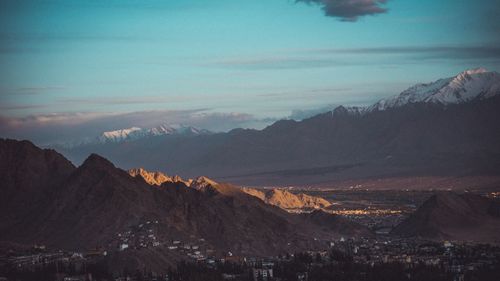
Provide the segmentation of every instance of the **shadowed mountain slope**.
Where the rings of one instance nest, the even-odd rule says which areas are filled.
[[[267,204],[229,184],[216,184],[204,177],[197,178],[189,188],[182,182],[166,182],[160,185],[150,185],[141,177],[133,177],[101,156],[94,154],[88,157],[80,167],[76,168],[54,151],[42,150],[27,142],[0,140],[0,162],[16,161],[2,166],[0,181],[10,183],[0,187],[2,198],[7,194],[16,200],[13,204],[2,205],[2,214],[8,214],[9,218],[0,221],[0,240],[24,244],[44,244],[54,248],[75,249],[79,250],[102,247],[113,253],[118,248],[117,235],[147,221],[157,221],[156,238],[160,241],[185,240],[193,237],[197,239],[201,238],[221,256],[230,251],[235,254],[260,256],[324,246],[324,241],[345,234],[341,228],[336,231],[324,230],[316,224]],[[167,249],[161,247],[155,249],[162,258],[170,257]],[[43,198],[36,207],[26,209],[26,204]],[[21,173],[28,166],[31,173]],[[353,223],[353,228],[364,228]],[[34,177],[27,181],[26,176]],[[321,239],[316,241],[313,237]]]
[[[67,160],[61,155],[53,150],[42,150],[27,141],[4,140],[0,138],[0,185],[1,189],[0,204],[0,236],[11,236],[20,239],[27,238],[29,234],[37,231],[38,223],[42,221],[42,216],[46,211],[46,207],[52,203],[52,199],[57,195],[60,186],[67,177],[77,169]]]
[[[390,234],[406,237],[420,237],[439,240],[451,240],[472,241],[496,243],[500,243],[500,206],[500,202],[477,195],[469,194],[457,194],[448,192],[436,194],[430,198],[409,217],[394,229]]]
[[[279,121],[261,131],[237,129],[227,133],[189,137],[163,137],[121,144],[81,147],[62,152],[78,162],[92,152],[97,152],[110,158],[124,168],[142,166],[147,169],[164,170],[190,177],[207,173],[219,181],[228,181],[249,185],[305,185],[326,183],[353,179],[418,176],[467,176],[500,175],[496,167],[500,166],[500,108],[499,96],[483,100],[473,100],[466,103],[444,105],[431,103],[412,103],[379,111],[375,110],[364,114],[352,114],[343,107],[299,122],[288,120]]]
[[[311,222],[319,226],[326,231],[341,232],[348,237],[358,237],[360,236],[365,237],[369,237],[374,236],[373,232],[372,232],[365,228],[361,228],[356,226],[352,222],[345,218],[338,215],[329,214],[322,210],[314,210],[313,212],[301,214],[306,220]]]

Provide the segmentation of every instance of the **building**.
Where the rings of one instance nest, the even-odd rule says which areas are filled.
[[[120,244],[120,248],[119,246],[120,251],[124,251],[125,249],[129,248],[129,245],[127,244]]]
[[[252,269],[253,273],[253,277],[254,281],[259,281],[261,280],[266,281],[273,277],[273,270],[271,269],[260,269],[254,268]]]

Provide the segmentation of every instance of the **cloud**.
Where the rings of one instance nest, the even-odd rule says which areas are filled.
[[[149,128],[164,124],[179,124],[216,131],[227,131],[236,127],[249,128],[261,128],[269,124],[273,120],[259,119],[250,114],[234,112],[230,113],[212,112],[208,109],[196,109],[194,110],[169,110],[143,111],[124,113],[88,112],[43,114],[20,117],[12,117],[0,116],[0,137],[4,137],[30,140],[40,145],[45,145],[73,141],[89,137],[94,137],[106,131],[135,127]]]
[[[105,42],[130,43],[144,41],[151,41],[155,40],[154,38],[142,37],[136,37],[113,34],[90,34],[73,32],[71,33],[22,33],[4,32],[0,31],[0,40],[2,44],[0,47],[0,54],[38,53],[50,51],[51,52],[58,52],[72,47],[72,45],[67,43],[100,43]],[[44,44],[49,43],[58,43],[48,46]]]
[[[248,70],[278,70],[310,68],[319,68],[339,66],[349,65],[352,64],[341,60],[328,58],[308,57],[295,57],[291,56],[289,57],[269,57],[242,59],[232,59],[219,61],[209,64],[226,68],[232,68]]]
[[[380,55],[397,55],[414,54],[422,56],[428,55],[431,57],[458,58],[466,59],[470,58],[474,59],[479,58],[500,58],[500,47],[494,46],[402,46],[392,47],[361,48],[341,49],[324,49],[312,51],[316,53],[333,54],[351,54]]]
[[[60,91],[65,90],[66,88],[62,86],[35,86],[33,87],[20,87],[13,90],[11,94],[14,95],[34,95],[51,92]]]
[[[18,110],[35,109],[43,108],[46,106],[42,105],[15,105],[3,104],[5,105],[0,105],[0,110],[3,111],[14,111]]]
[[[82,98],[62,98],[57,100],[58,103],[67,104],[78,104],[101,105],[117,105],[140,104],[162,104],[183,101],[187,101],[190,99],[188,97],[178,96],[169,97],[155,96],[141,96],[139,97],[104,97]]]
[[[204,66],[212,66],[232,69],[245,70],[276,70],[299,69],[322,68],[374,65],[412,64],[421,62],[425,60],[433,61],[440,60],[453,60],[465,62],[476,61],[478,65],[485,61],[490,62],[500,60],[500,47],[494,46],[388,46],[386,47],[347,48],[313,49],[291,52],[287,54],[273,55],[258,57],[236,58],[228,58],[215,61],[204,64]],[[393,57],[398,59],[396,60],[386,58]]]
[[[382,7],[388,0],[296,0],[296,2],[303,2],[303,3],[320,5],[324,11],[325,15],[338,18],[342,21],[353,22],[357,21],[359,17],[369,15],[374,15],[388,12],[386,8]]]

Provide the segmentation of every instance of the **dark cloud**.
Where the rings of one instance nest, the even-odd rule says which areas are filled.
[[[382,7],[388,0],[296,0],[296,2],[301,2],[309,4],[314,4],[322,6],[322,8],[327,16],[335,17],[339,18],[343,21],[353,22],[358,20],[359,17],[369,15],[374,15],[388,12],[386,8]]]

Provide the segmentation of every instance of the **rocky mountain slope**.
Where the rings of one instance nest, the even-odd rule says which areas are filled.
[[[327,207],[331,205],[331,203],[320,197],[311,196],[303,193],[295,194],[285,190],[279,189],[265,190],[261,190],[253,188],[240,188],[245,193],[256,197],[268,204],[276,206],[286,210],[297,209],[318,209]],[[160,186],[164,183],[182,183],[191,188],[198,190],[205,190],[216,187],[220,187],[220,184],[213,180],[203,176],[193,179],[184,180],[178,176],[170,177],[160,172],[150,172],[142,168],[138,168],[134,169],[131,169],[127,172],[134,177],[140,177],[149,184]]]
[[[161,172],[156,171],[154,172],[150,172],[142,168],[136,168],[128,170],[129,175],[133,177],[140,177],[149,184],[151,185],[155,185],[160,186],[164,183],[168,182],[169,183],[183,183],[187,185],[191,185],[192,179],[186,180],[184,180],[180,177],[176,175],[171,177]]]
[[[177,184],[181,183],[188,187],[198,190],[205,190],[221,186],[220,184],[209,178],[204,176],[201,176],[194,179],[190,179],[184,180],[178,175],[171,177],[163,173],[159,172],[150,172],[142,168],[136,168],[128,170],[129,176],[141,178],[146,182],[151,185],[155,185],[160,186],[164,183],[172,183]]]
[[[0,140],[1,183],[1,199],[0,241],[4,241],[30,245],[36,243],[55,248],[82,250],[101,247],[109,250],[111,256],[115,256],[119,243],[117,234],[124,233],[148,222],[155,221],[155,239],[166,245],[174,240],[204,239],[207,246],[215,250],[215,254],[223,256],[230,252],[237,255],[268,255],[323,246],[326,239],[355,232],[370,233],[366,228],[353,223],[350,229],[335,231],[325,231],[317,224],[269,205],[231,185],[225,184],[215,184],[207,178],[201,177],[193,181],[190,188],[182,182],[164,182],[160,185],[150,185],[141,177],[133,177],[99,155],[92,154],[77,168],[55,151],[39,149],[27,141]],[[172,257],[165,245],[152,249],[144,249],[153,260],[143,260],[139,263],[148,263],[161,256],[164,260]],[[130,259],[137,256],[133,253],[144,251],[139,249],[129,253]]]
[[[330,202],[320,197],[311,196],[303,193],[295,194],[285,190],[280,189],[264,190],[260,190],[253,188],[242,188],[244,192],[256,197],[269,204],[285,209],[303,209],[307,208],[316,209],[324,208],[329,206],[332,204]]]
[[[395,228],[390,234],[406,237],[421,237],[429,239],[446,240],[475,241],[493,243],[500,243],[500,202],[477,195],[465,193],[463,194],[457,194],[448,192],[438,194],[431,197],[408,218]]]

